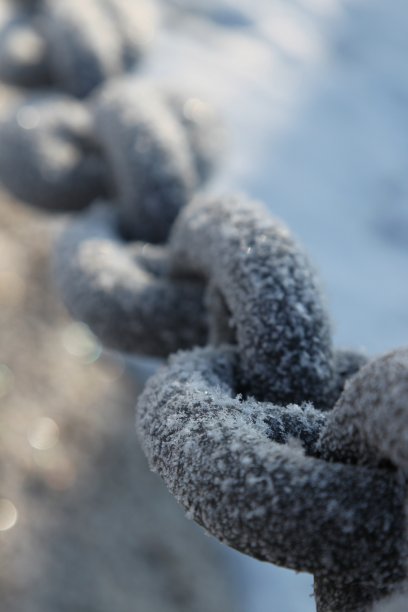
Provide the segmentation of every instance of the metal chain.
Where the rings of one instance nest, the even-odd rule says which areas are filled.
[[[388,357],[388,373],[383,361],[376,361],[362,369],[357,378],[352,378],[345,394],[331,412],[320,412],[308,404],[276,404],[273,398],[263,402],[238,394],[240,387],[240,350],[230,346],[198,349],[172,357],[168,366],[150,379],[138,403],[137,418],[139,435],[152,469],[158,472],[190,517],[223,542],[258,559],[314,574],[316,600],[319,611],[368,611],[374,602],[406,584],[407,557],[406,518],[407,480],[406,462],[392,463],[393,467],[385,467],[384,462],[406,453],[406,404],[395,424],[388,427],[390,403],[387,383],[391,377],[407,398],[408,354],[406,350]],[[350,464],[337,459],[343,452],[343,445],[361,450]],[[355,392],[362,409],[349,426],[346,418],[356,407],[346,399]],[[375,426],[370,425],[370,402],[373,398],[382,409]],[[399,412],[404,401],[398,401],[391,409],[391,415]]]
[[[213,346],[179,354],[149,382],[137,405],[138,433],[152,468],[159,473],[190,516],[222,541],[247,554],[300,571],[313,572],[318,611],[367,611],[374,602],[405,585],[407,566],[406,510],[408,465],[407,438],[408,350],[401,350],[366,365],[360,354],[333,352],[328,318],[313,269],[287,228],[256,203],[242,197],[196,200],[181,212],[169,236],[169,251],[173,273],[193,274],[207,279],[217,300],[209,312]]]
[[[71,313],[81,319],[111,348],[158,356],[167,355],[175,350],[205,343],[207,326],[202,282],[169,281],[164,250],[159,258],[160,248],[146,245],[164,243],[179,211],[211,176],[218,162],[222,141],[222,128],[211,108],[200,99],[132,75],[110,78],[111,72],[98,73],[98,80],[108,82],[96,88],[95,72],[91,70],[84,75],[83,92],[93,91],[84,101],[74,98],[71,93],[82,94],[65,79],[65,64],[74,61],[86,66],[99,61],[98,48],[91,45],[103,39],[98,21],[88,19],[88,11],[110,17],[115,10],[113,29],[123,48],[129,45],[130,36],[138,48],[143,37],[133,22],[138,20],[150,31],[153,18],[145,3],[132,4],[121,0],[93,0],[83,11],[78,4],[59,1],[19,5],[14,21],[9,14],[0,36],[6,48],[13,48],[22,26],[38,33],[40,16],[44,34],[46,22],[64,35],[55,36],[67,57],[56,70],[56,78],[43,83],[47,88],[26,90],[0,126],[0,178],[4,186],[21,200],[48,211],[71,212],[89,209],[68,228],[56,249],[55,266],[57,279]],[[8,75],[21,73],[17,60],[23,61],[21,54],[9,64]],[[143,298],[155,283],[160,299],[154,301]],[[112,210],[102,215],[89,207],[96,202]],[[81,34],[82,42],[74,41],[70,27]],[[129,24],[127,31],[116,27],[118,21]],[[27,87],[40,83],[35,78],[24,82]],[[73,46],[69,48],[64,44],[65,33]],[[130,246],[129,240],[139,240],[142,244]],[[132,66],[128,63],[121,66],[122,72]],[[101,259],[108,249],[112,256]],[[59,91],[60,84],[70,94]],[[128,21],[129,10],[135,14]],[[32,65],[26,72],[33,75]]]
[[[131,2],[124,0],[27,0],[8,2],[3,1],[1,14],[0,45],[0,79],[21,87],[54,87],[78,97],[85,97],[96,87],[108,79],[132,70],[139,62],[151,40],[154,29],[155,15],[151,3],[146,0]]]
[[[333,349],[329,318],[313,267],[287,228],[258,204],[240,196],[213,199],[192,197],[216,166],[220,128],[207,105],[133,77],[115,79],[93,92],[100,83],[124,72],[137,62],[147,36],[140,29],[142,4],[121,0],[55,1],[39,0],[14,6],[0,38],[0,77],[25,87],[47,85],[54,90],[27,95],[0,129],[0,177],[6,187],[22,200],[50,211],[83,211],[72,220],[55,243],[54,276],[69,310],[90,326],[106,345],[124,351],[160,356],[210,343],[206,347],[178,353],[147,385],[138,405],[138,429],[148,460],[194,520],[229,545],[255,557],[315,575],[315,596],[320,611],[363,611],[407,581],[407,544],[405,520],[408,470],[406,400],[408,393],[408,352],[403,349],[369,364],[361,354]],[[17,36],[38,50],[29,61],[14,54]]]

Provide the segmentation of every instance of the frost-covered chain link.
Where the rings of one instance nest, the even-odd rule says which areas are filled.
[[[205,343],[206,327],[202,283],[195,281],[169,282],[165,250],[151,245],[164,243],[177,215],[211,174],[217,162],[222,136],[219,123],[210,107],[200,100],[128,75],[107,83],[83,102],[61,94],[34,94],[15,107],[7,121],[0,127],[0,177],[4,185],[20,199],[50,211],[76,211],[93,206],[73,221],[56,246],[56,278],[71,312],[90,326],[109,347],[152,355],[166,355],[175,350]],[[152,285],[156,286],[159,294],[152,296]]]
[[[408,350],[402,350],[367,364],[359,354],[332,350],[327,315],[311,264],[286,228],[257,204],[241,198],[224,198],[213,201],[198,199],[179,215],[168,241],[173,274],[188,273],[205,279],[211,288],[210,325],[214,346],[177,354],[147,385],[138,405],[138,430],[152,469],[157,470],[189,515],[222,541],[254,557],[298,570],[314,573],[318,611],[368,611],[374,602],[406,585],[408,552],[406,528],[408,411]]]
[[[106,80],[129,71],[137,65],[151,40],[155,22],[155,14],[151,2],[147,0],[28,0],[12,1],[2,0],[0,7],[0,79],[20,87],[53,87],[79,97],[87,96],[94,88]]]
[[[66,305],[74,317],[86,323],[106,346],[122,351],[160,357],[165,356],[180,349],[205,344],[207,336],[206,312],[204,302],[204,286],[200,281],[189,279],[173,279],[169,274],[169,264],[167,248],[162,245],[154,245],[143,242],[125,242],[117,228],[117,214],[111,206],[102,203],[97,205],[87,214],[75,220],[61,236],[54,250],[54,278]]]
[[[109,198],[119,210],[119,219],[123,233],[132,238],[155,242],[163,241],[178,212],[188,201],[210,173],[215,163],[215,153],[219,143],[217,122],[209,107],[199,100],[158,87],[132,76],[110,81],[85,101],[79,101],[63,94],[37,93],[27,97],[15,106],[0,128],[0,178],[7,189],[23,201],[47,210],[76,211],[88,206],[97,198]]]
[[[327,404],[334,378],[334,365],[329,320],[315,273],[306,255],[283,223],[271,217],[261,205],[242,197],[229,197],[210,200],[198,199],[180,215],[170,236],[169,247],[174,273],[195,275],[208,280],[211,288],[225,305],[224,318],[218,307],[215,318],[216,329],[213,334],[215,341],[222,341],[233,335],[240,350],[241,360],[240,376],[242,391],[250,392],[259,398],[272,397],[278,402],[299,401],[313,401],[316,405]]]
[[[57,281],[61,286],[67,305],[73,314],[90,325],[106,344],[114,348],[160,356],[205,342],[207,329],[202,284],[196,281],[169,282],[165,250],[152,246],[164,242],[178,213],[210,176],[217,162],[222,139],[222,130],[211,108],[196,97],[128,75],[112,78],[134,66],[153,23],[153,17],[145,2],[130,3],[119,0],[93,0],[84,7],[75,1],[58,0],[54,2],[22,2],[17,5],[0,5],[4,11],[0,42],[5,50],[0,77],[27,87],[0,126],[0,178],[4,186],[20,200],[48,211],[89,211],[75,220],[59,243],[56,257]],[[44,41],[58,43],[60,48],[41,54],[41,70],[32,63],[33,53],[24,54],[27,30]],[[114,56],[103,23],[108,22],[127,61],[117,65],[118,70],[96,70],[105,66],[104,53],[113,61]],[[42,81],[38,76],[51,56],[55,57],[55,75]],[[152,303],[150,287],[156,285],[161,299]],[[82,101],[72,95],[82,96],[91,91]],[[74,88],[71,76],[78,80]],[[129,240],[141,242],[130,245]]]
[[[352,380],[332,412],[320,412],[308,404],[279,405],[273,400],[261,402],[239,395],[240,381],[235,374],[239,371],[240,353],[235,347],[197,349],[171,357],[169,365],[149,381],[138,405],[138,426],[141,440],[152,468],[160,474],[169,488],[191,517],[224,543],[256,558],[300,571],[312,572],[315,577],[315,594],[319,612],[359,612],[370,610],[373,603],[406,584],[408,551],[406,528],[407,473],[405,460],[398,461],[406,454],[408,353],[401,351],[368,365]],[[388,395],[388,384],[391,380],[403,394],[404,402]],[[354,448],[353,461],[344,461],[344,448]],[[377,408],[375,424],[371,423],[372,400]],[[401,415],[394,423],[389,417],[388,410]],[[346,423],[350,414],[352,426]]]

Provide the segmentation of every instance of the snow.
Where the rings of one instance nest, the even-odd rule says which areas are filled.
[[[194,93],[210,100],[223,113],[230,137],[225,165],[212,187],[213,191],[246,191],[262,200],[291,227],[308,250],[323,279],[333,319],[336,345],[365,349],[373,355],[408,343],[408,284],[405,280],[408,255],[407,170],[408,148],[408,79],[406,70],[408,5],[402,0],[386,3],[381,0],[183,0],[162,0],[166,13],[156,48],[145,68],[146,72],[173,82],[179,80]],[[309,577],[295,575],[229,552],[232,557],[246,610],[253,612],[305,612],[314,608]]]

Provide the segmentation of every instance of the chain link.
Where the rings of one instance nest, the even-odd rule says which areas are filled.
[[[138,404],[137,418],[140,439],[152,469],[158,472],[190,517],[229,546],[259,559],[315,575],[315,593],[319,611],[365,611],[406,580],[407,541],[406,534],[406,385],[408,378],[408,354],[405,350],[388,358],[388,372],[383,372],[384,360],[373,362],[354,377],[332,412],[322,412],[307,404],[277,405],[273,400],[262,402],[240,395],[240,350],[224,346],[179,353],[170,359],[170,364],[149,380]],[[390,379],[404,392],[404,400],[389,396],[387,392]],[[337,460],[344,457],[344,449],[359,449],[352,463]],[[372,426],[370,418],[373,399],[382,415]],[[385,469],[381,460],[392,459],[404,457],[393,469]],[[389,425],[389,412],[400,415],[395,424]],[[362,392],[363,380],[368,393]],[[351,395],[356,401],[347,403]]]

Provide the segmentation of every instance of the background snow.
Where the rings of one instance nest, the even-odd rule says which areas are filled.
[[[227,163],[212,188],[216,191],[244,190],[268,203],[272,212],[283,218],[306,246],[322,275],[333,319],[337,345],[366,349],[371,355],[408,343],[408,284],[405,279],[408,259],[408,129],[408,79],[406,67],[408,47],[408,5],[402,0],[389,3],[376,0],[162,0],[165,17],[158,43],[144,71],[185,85],[186,89],[210,99],[224,115],[230,137]],[[310,577],[292,574],[228,552],[242,591],[242,603],[249,612],[304,612],[314,609]]]

